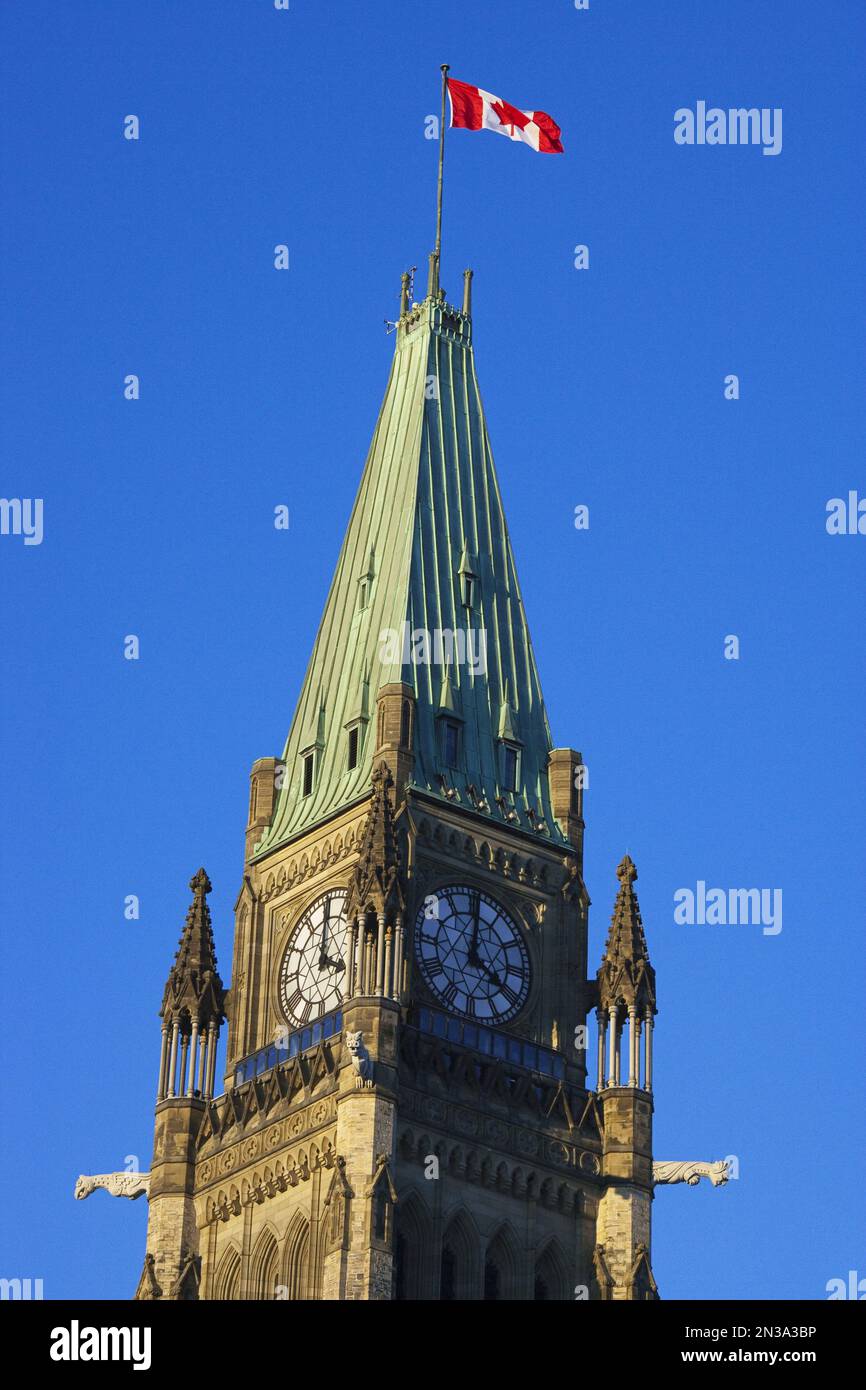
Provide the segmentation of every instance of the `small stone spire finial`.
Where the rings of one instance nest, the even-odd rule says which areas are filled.
[[[636,866],[628,854],[626,854],[621,861],[617,868],[616,873],[618,879],[623,886],[627,884],[635,882],[638,876]]]
[[[655,974],[651,965],[637,897],[634,887],[638,869],[627,853],[617,867],[616,874],[620,886],[616,898],[610,927],[598,975],[600,1004],[603,1008],[635,1006],[655,1012]]]
[[[208,895],[212,890],[212,885],[204,868],[200,868],[190,881],[189,886],[191,891],[198,896]]]
[[[194,898],[187,914],[177,953],[166,984],[161,1012],[162,1017],[177,1016],[183,1009],[204,1023],[212,1019],[218,1023],[222,1021],[225,990],[218,974],[211,921],[207,898],[213,887],[203,866],[190,880],[189,886]]]
[[[390,769],[383,761],[373,769],[371,776],[372,793],[369,811],[359,846],[359,856],[350,885],[346,905],[346,912],[349,920],[372,905],[378,913],[391,913],[403,910],[404,902],[401,880],[400,857],[394,825],[394,816],[389,794],[394,784]]]

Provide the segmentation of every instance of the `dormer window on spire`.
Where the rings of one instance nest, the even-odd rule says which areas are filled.
[[[502,786],[505,791],[513,793],[517,791],[520,780],[520,749],[517,744],[504,742],[501,749],[501,766]]]
[[[478,581],[467,539],[464,543],[458,573],[460,582],[461,600],[462,606],[471,610],[477,606],[478,590]]]
[[[458,721],[446,718],[441,720],[441,751],[443,763],[447,766],[453,768],[457,767],[459,756],[459,741],[460,727]]]
[[[346,766],[348,771],[354,770],[359,764],[364,745],[366,726],[368,722],[367,717],[362,715],[347,723],[346,727],[347,739],[347,761]]]
[[[374,577],[374,551],[371,547],[366,570],[358,578],[358,590],[357,609],[359,613],[365,611],[369,605]]]
[[[312,792],[314,783],[315,767],[315,750],[310,750],[301,754],[302,788],[302,796],[307,798]]]

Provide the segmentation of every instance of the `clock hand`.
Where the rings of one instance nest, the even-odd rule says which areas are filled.
[[[325,954],[320,954],[318,965],[319,970],[328,968],[340,971],[345,970],[345,963],[341,957],[332,958]]]
[[[502,984],[499,976],[492,966],[482,957],[477,948],[477,945],[470,944],[467,959],[467,964],[473,968],[482,970],[491,980],[497,987],[501,988]]]
[[[497,972],[480,957],[473,964],[481,968],[498,988],[502,988],[502,982]]]
[[[329,967],[331,964],[328,957],[326,948],[330,911],[330,898],[325,898],[325,905],[319,955],[319,969],[321,970]]]
[[[480,925],[480,898],[476,897],[473,918],[473,929],[468,952],[468,963],[477,968],[481,963],[478,951],[478,941]]]
[[[480,897],[476,896],[473,917],[473,930],[468,952],[468,964],[474,968],[479,968],[485,972],[491,980],[498,988],[502,987],[501,980],[496,972],[481,956],[478,949],[480,926]]]

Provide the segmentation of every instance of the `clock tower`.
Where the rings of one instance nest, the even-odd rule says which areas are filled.
[[[283,753],[253,763],[230,988],[223,994],[209,944],[207,1010],[186,1009],[185,952],[179,953],[164,1008],[154,1171],[160,1173],[139,1297],[361,1300],[548,1300],[657,1297],[650,1261],[652,1150],[651,1042],[656,993],[629,860],[623,861],[610,936],[598,980],[588,968],[582,756],[552,742],[475,374],[470,270],[459,307],[448,302],[434,274],[424,302],[412,303],[410,277],[404,278],[389,382]],[[222,1083],[207,1080],[224,1016],[229,1021]],[[203,1085],[175,1074],[209,1040]],[[194,882],[198,920],[206,913],[204,871]],[[589,1024],[599,1049],[592,1078],[587,1065]]]

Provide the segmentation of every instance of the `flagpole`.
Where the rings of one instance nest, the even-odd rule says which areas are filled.
[[[436,231],[435,247],[430,257],[428,288],[428,296],[435,297],[439,290],[439,274],[441,249],[444,148],[447,83],[447,74],[451,66],[443,63],[440,68],[442,74],[441,107],[439,142]]]

